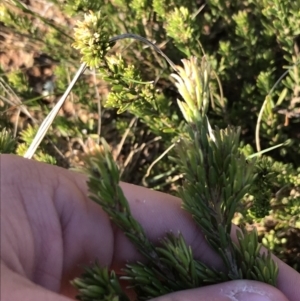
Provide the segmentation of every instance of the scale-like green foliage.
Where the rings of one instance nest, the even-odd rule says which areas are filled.
[[[91,268],[86,268],[85,272],[82,279],[76,279],[72,281],[72,284],[79,290],[80,294],[78,297],[79,300],[84,301],[94,300],[115,301],[129,301],[130,299],[123,293],[120,285],[116,275],[113,271],[109,273],[107,269],[102,269],[97,263]]]
[[[246,172],[237,149],[239,139],[224,139],[226,132],[220,137],[215,131],[211,132],[215,140],[211,142],[219,146],[215,151],[216,156],[226,153],[226,144],[237,151],[231,153],[232,160],[235,160],[236,168],[229,163],[220,165],[212,164],[212,171],[225,171],[224,176],[210,178],[214,173],[205,174],[205,167],[201,173],[201,159],[197,163],[197,155],[202,151],[200,158],[209,158],[209,150],[214,150],[209,144],[211,139],[204,121],[201,128],[205,135],[195,131],[196,135],[191,138],[181,138],[187,141],[197,141],[199,146],[206,140],[206,146],[199,149],[190,143],[186,149],[191,154],[183,158],[180,150],[178,164],[183,167],[185,175],[185,184],[182,189],[183,207],[189,211],[203,231],[207,241],[217,252],[225,264],[227,272],[218,272],[202,263],[194,260],[191,248],[186,245],[183,237],[170,234],[163,239],[160,246],[155,246],[148,240],[142,227],[132,215],[126,199],[119,185],[119,173],[116,165],[112,158],[108,145],[102,140],[103,150],[87,157],[84,171],[89,175],[88,186],[91,194],[90,198],[101,205],[113,221],[148,260],[148,264],[138,263],[128,264],[124,271],[125,275],[121,278],[130,281],[130,287],[134,288],[139,300],[145,300],[175,291],[197,287],[202,285],[221,282],[232,279],[253,279],[276,285],[276,280],[278,268],[269,255],[261,254],[256,232],[238,234],[239,246],[233,243],[230,236],[232,218],[237,206],[253,180],[254,175],[251,164]],[[93,300],[92,296],[97,287],[102,292],[105,288],[106,283],[104,280],[91,288],[90,299],[88,298],[91,285],[85,272],[80,279],[76,279],[74,283],[81,289],[79,299],[85,300]],[[229,189],[222,190],[227,170],[229,172],[227,180],[233,182]],[[192,166],[195,166],[199,173],[193,174]],[[103,269],[101,273],[107,274],[107,270]],[[241,174],[236,170],[241,167]],[[233,138],[229,134],[227,138]],[[92,271],[89,267],[86,271]],[[185,169],[188,165],[189,170]]]
[[[264,254],[260,252],[260,246],[256,232],[237,232],[238,246],[231,239],[231,223],[238,206],[244,196],[249,190],[255,179],[254,164],[247,161],[239,149],[239,130],[228,128],[224,130],[212,129],[207,117],[209,89],[208,65],[199,66],[197,60],[193,57],[188,61],[184,61],[184,68],[177,68],[178,74],[173,75],[177,81],[177,87],[184,100],[178,103],[187,123],[187,135],[182,135],[177,146],[177,162],[179,169],[184,175],[184,181],[183,186],[180,190],[184,209],[191,213],[196,223],[203,232],[207,243],[218,253],[224,264],[227,272],[218,272],[199,261],[194,260],[191,247],[187,246],[183,237],[170,234],[162,240],[160,246],[155,246],[148,240],[142,227],[131,214],[129,205],[119,185],[120,177],[117,166],[113,159],[107,144],[102,140],[103,149],[95,154],[87,156],[85,167],[85,173],[89,175],[88,186],[91,194],[90,198],[100,205],[109,216],[114,224],[118,226],[148,261],[147,263],[130,263],[124,270],[125,274],[122,278],[130,281],[130,285],[135,291],[139,300],[146,300],[172,292],[235,279],[252,279],[276,285],[278,267],[271,257],[270,253]],[[82,280],[78,279],[74,282],[84,283],[86,277],[84,273]],[[90,286],[82,284],[81,288],[88,292]],[[104,290],[103,283],[99,283],[99,291]],[[103,273],[108,274],[104,268]],[[79,299],[84,295],[80,294]]]
[[[7,153],[13,153],[15,150],[17,142],[16,141],[11,134],[11,133],[4,128],[0,133],[0,154]]]

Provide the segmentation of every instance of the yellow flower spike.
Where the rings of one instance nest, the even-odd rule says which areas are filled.
[[[177,83],[175,85],[177,88],[180,94],[186,102],[190,107],[193,107],[193,101],[191,97],[183,79],[183,75],[181,73],[181,76],[177,74],[171,74],[171,76],[177,80]]]
[[[208,88],[209,80],[209,65],[205,58],[203,58],[200,66],[196,57],[192,56],[189,60],[185,59],[182,59],[183,67],[177,67],[177,74],[171,74],[172,77],[176,79],[176,86],[180,94],[185,101],[185,104],[177,102],[180,108],[183,113],[185,119],[189,122],[201,119],[201,115],[204,116],[208,110],[209,100],[209,92]]]
[[[203,90],[206,90],[207,87],[209,82],[210,68],[210,66],[206,59],[206,57],[203,57],[202,60],[201,64],[201,68],[203,71]]]
[[[187,106],[187,104],[183,102],[178,99],[177,98],[177,103],[182,113],[185,120],[189,123],[193,122],[192,121],[191,117],[190,119],[189,108]]]
[[[200,110],[202,103],[202,97],[201,99],[202,91],[202,87],[201,82],[199,69],[197,59],[196,57],[193,57],[193,61],[194,63],[192,65],[192,72],[194,75],[195,84],[195,88],[194,88],[196,92],[196,101],[198,110]]]
[[[184,71],[182,74],[183,79],[191,97],[192,98],[196,97],[195,96],[194,78],[194,74],[192,68],[192,56],[191,61],[189,60],[184,59],[182,60],[184,67]]]

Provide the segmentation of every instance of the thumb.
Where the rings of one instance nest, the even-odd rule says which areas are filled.
[[[205,301],[209,300],[220,301],[289,301],[283,294],[283,293],[274,287],[264,283],[255,281],[247,280],[236,280],[232,281],[203,287],[194,289],[186,290],[162,296],[151,300],[152,301],[176,301],[180,300],[199,301]]]
[[[153,299],[151,301],[175,301],[179,300],[200,301],[214,300],[215,301],[289,301],[279,290],[272,286],[259,282],[247,280],[236,280],[209,286],[176,292]],[[1,274],[5,277],[1,277],[1,300],[5,301],[9,300],[36,301],[40,300],[57,301],[70,301],[72,300],[35,284],[26,278],[12,271],[2,263],[1,266]]]

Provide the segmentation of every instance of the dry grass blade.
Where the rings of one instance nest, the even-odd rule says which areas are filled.
[[[36,121],[32,116],[27,109],[22,103],[22,102],[10,86],[1,78],[0,79],[0,85],[7,94],[11,96],[13,100],[11,100],[7,98],[0,95],[0,99],[5,102],[12,106],[18,107],[21,112],[23,113],[34,122],[36,122]]]
[[[292,69],[299,64],[300,64],[300,61],[297,61],[296,63],[289,67],[288,68],[279,78],[271,89],[267,96],[266,97],[261,107],[258,117],[256,125],[255,134],[255,139],[257,152],[260,152],[261,150],[260,139],[260,127],[264,111],[265,108],[267,103],[270,99],[271,95],[274,91],[275,89],[282,80],[290,71]]]
[[[115,152],[114,153],[114,158],[116,162],[121,152],[122,148],[129,133],[134,124],[137,120],[138,119],[137,117],[133,117],[130,122],[124,134],[123,135],[121,140],[117,147]]]
[[[101,99],[97,85],[96,71],[94,67],[92,74],[93,72],[93,78],[95,90],[95,94],[97,101],[98,116],[99,116],[98,120],[97,135],[97,144],[101,143],[100,142],[101,131],[102,115]]]
[[[146,184],[145,179],[149,176],[152,169],[155,165],[156,164],[173,148],[176,144],[177,142],[178,143],[180,139],[178,139],[178,140],[167,148],[158,158],[154,160],[150,166],[148,168],[145,175],[144,176],[142,180],[143,183],[146,187]]]
[[[83,63],[78,70],[69,86],[68,87],[63,95],[45,119],[41,125],[33,141],[24,156],[24,158],[26,158],[31,159],[39,145],[43,139],[52,123],[61,108],[67,97],[73,88],[75,84],[79,78],[86,68],[86,64],[84,63]]]
[[[166,60],[173,70],[177,72],[177,68],[175,64],[170,60],[168,56],[164,54],[164,52],[155,45],[155,44],[143,37],[135,34],[129,33],[125,33],[127,34],[122,34],[117,36],[110,39],[110,42],[115,42],[119,40],[131,38],[132,39],[138,40],[152,47],[157,52]]]
[[[134,149],[131,150],[126,159],[123,165],[120,169],[120,176],[122,176],[126,168],[132,160],[133,156],[137,153],[141,152],[145,147],[157,141],[162,139],[161,135],[151,140],[146,143],[143,143],[139,146],[134,146]]]

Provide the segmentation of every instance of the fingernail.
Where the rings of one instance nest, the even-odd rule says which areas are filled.
[[[229,298],[229,300],[236,301],[270,301],[281,300],[281,298],[278,299],[278,292],[276,295],[276,290],[274,287],[266,285],[267,284],[257,282],[247,281],[239,280],[241,281],[236,281],[228,282],[226,289],[223,290],[223,294]]]
[[[268,295],[267,295],[262,292],[238,292],[231,296],[231,300],[236,301],[271,301],[271,300]]]

